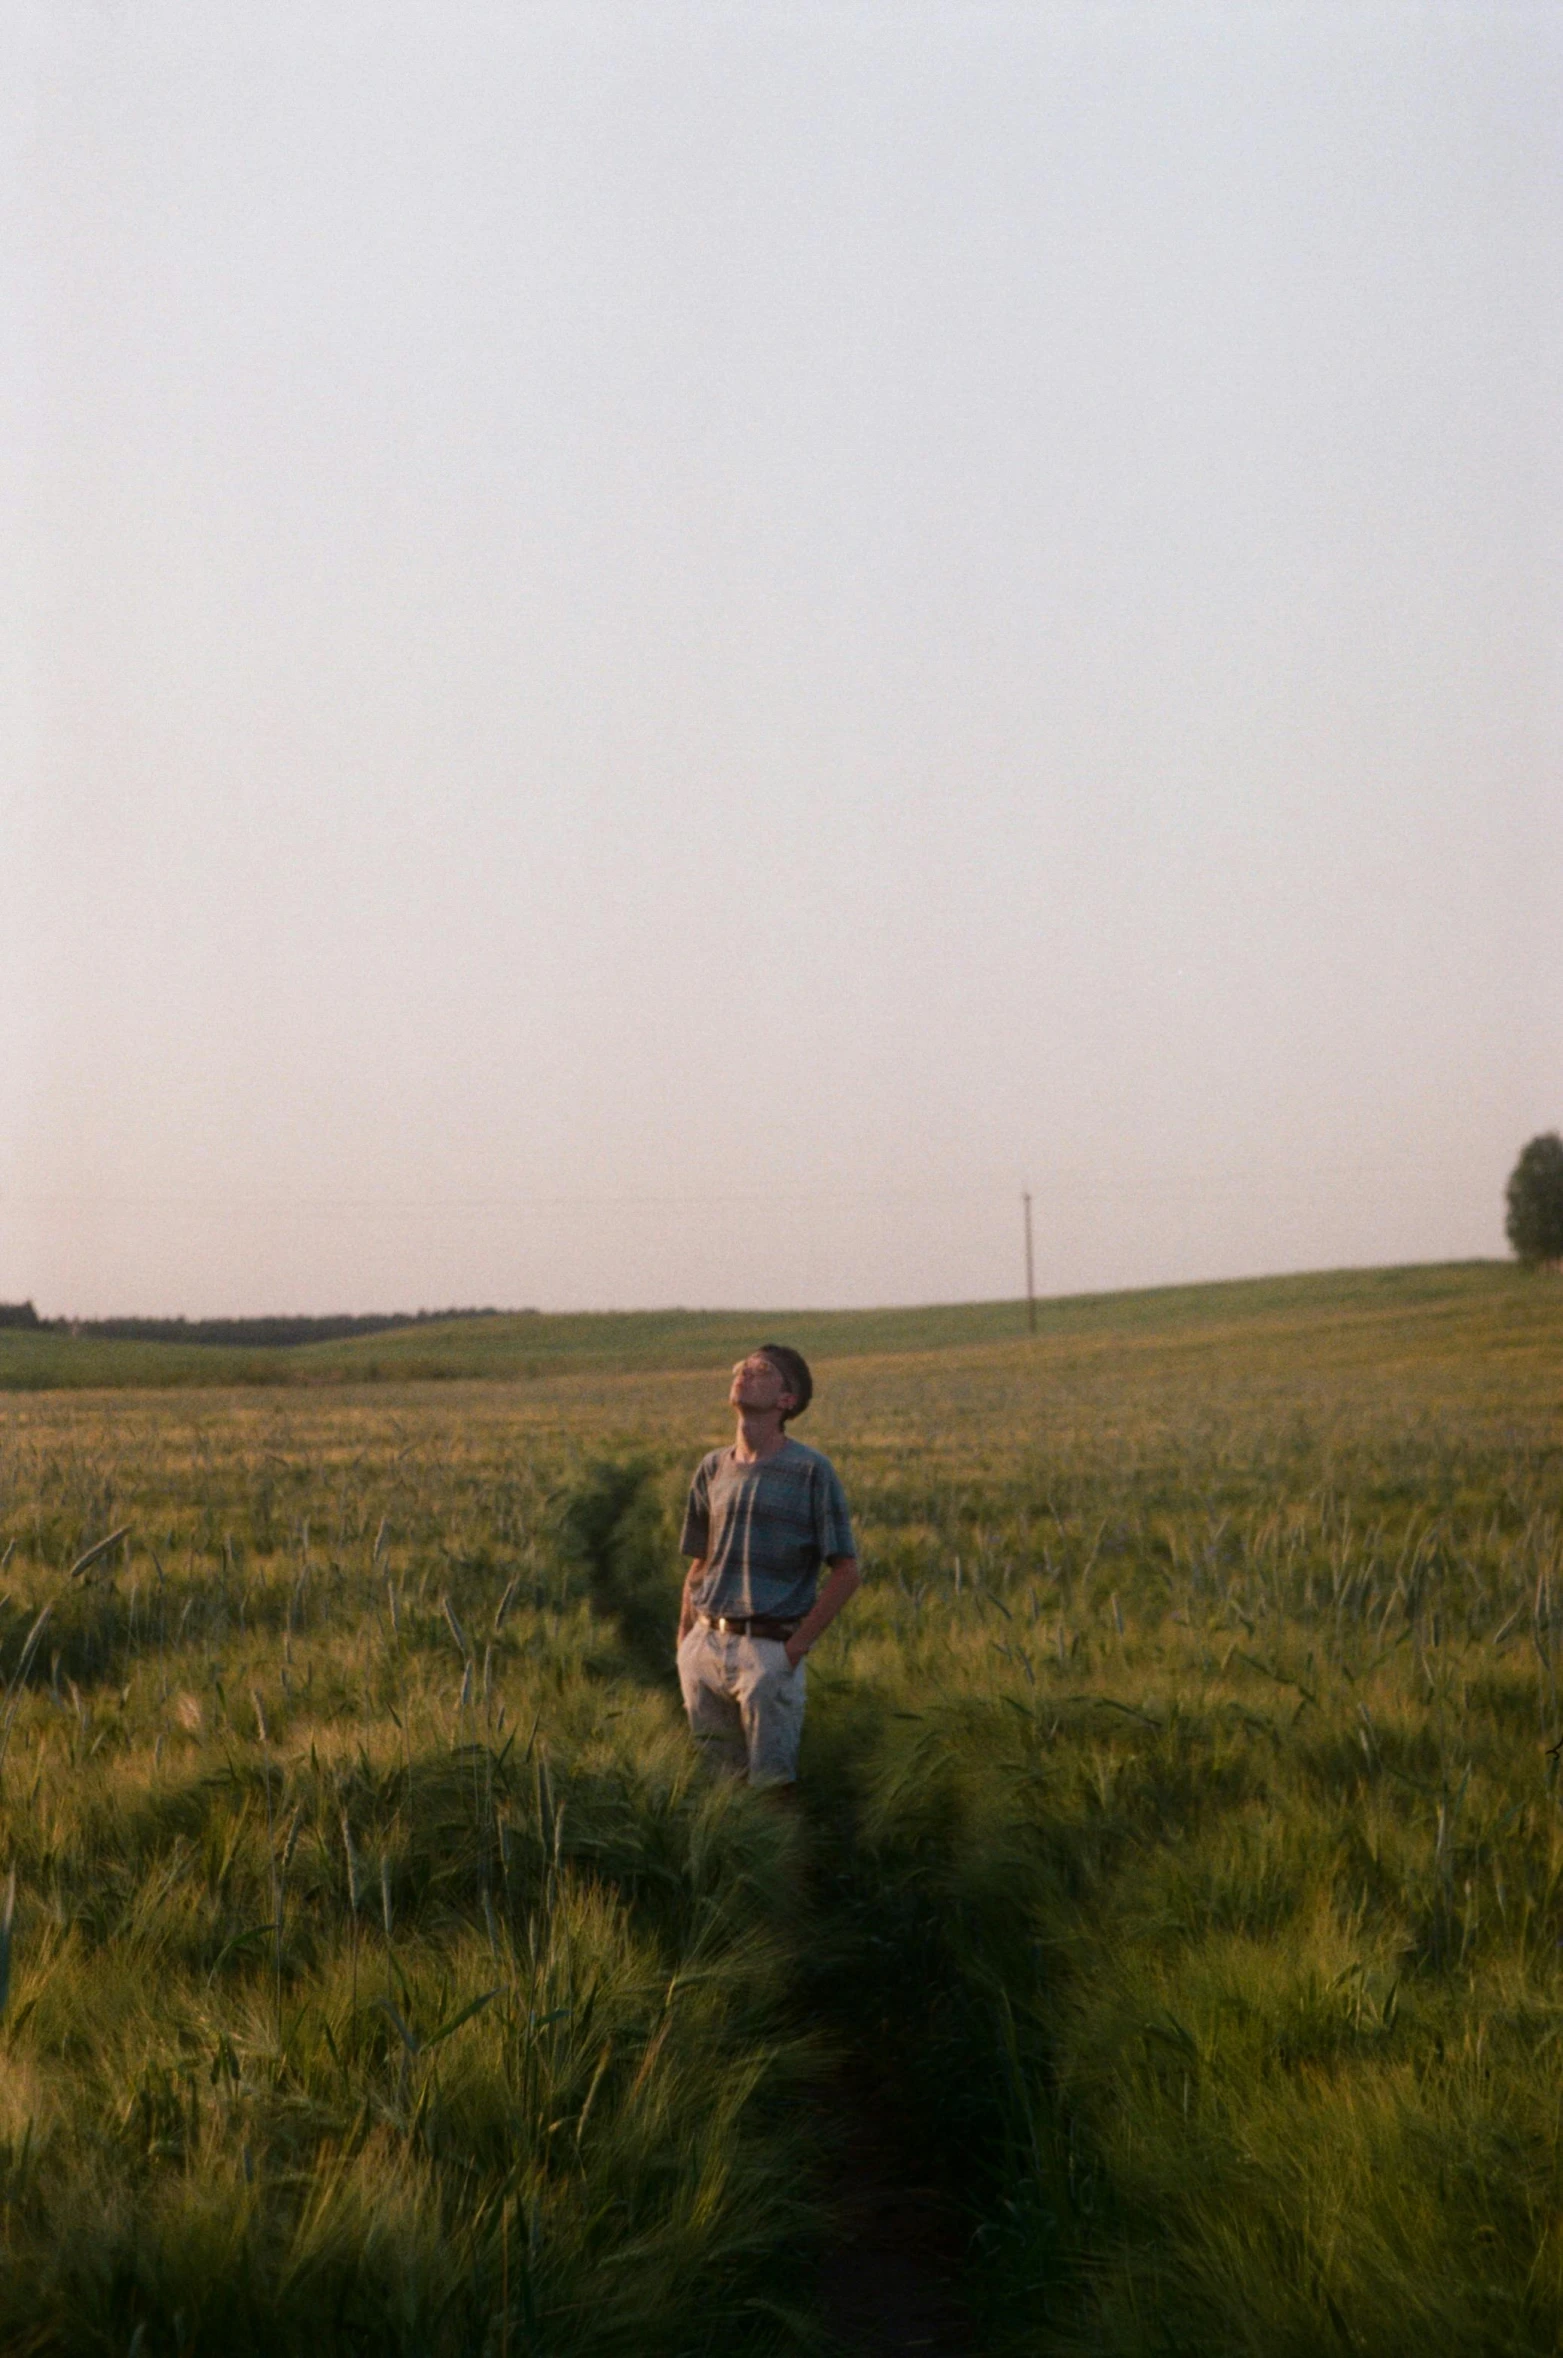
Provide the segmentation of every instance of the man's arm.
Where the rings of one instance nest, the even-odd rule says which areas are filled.
[[[861,1584],[861,1576],[856,1558],[848,1556],[837,1556],[829,1559],[829,1578],[819,1593],[813,1607],[786,1643],[785,1649],[790,1665],[795,1668]]]
[[[682,1593],[677,1642],[681,1644],[693,1624],[695,1618],[694,1593],[705,1574],[707,1559],[701,1556],[691,1561],[686,1577]]]

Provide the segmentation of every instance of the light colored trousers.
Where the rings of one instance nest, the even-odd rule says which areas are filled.
[[[698,1619],[678,1647],[677,1666],[690,1726],[708,1766],[720,1773],[747,1778],[752,1785],[788,1782],[796,1780],[806,1691],[805,1665],[791,1668],[781,1641],[717,1632]]]

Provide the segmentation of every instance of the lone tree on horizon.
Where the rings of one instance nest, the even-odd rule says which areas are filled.
[[[1523,1148],[1507,1184],[1506,1235],[1518,1259],[1527,1266],[1556,1266],[1563,1263],[1563,1138],[1553,1132],[1536,1136]]]

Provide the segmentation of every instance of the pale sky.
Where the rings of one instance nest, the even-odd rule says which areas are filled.
[[[1034,1190],[1041,1291],[1502,1252],[1502,1182],[1524,1140],[1563,1123],[1563,460],[1563,8],[636,1],[11,0],[5,16],[0,492],[4,510],[0,1295],[79,1315],[499,1305],[858,1304],[1018,1292],[1021,1188]]]

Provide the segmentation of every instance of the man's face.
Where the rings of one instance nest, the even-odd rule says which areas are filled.
[[[756,1352],[739,1361],[733,1369],[728,1403],[736,1409],[762,1412],[792,1405],[794,1397],[780,1371],[763,1353]]]

